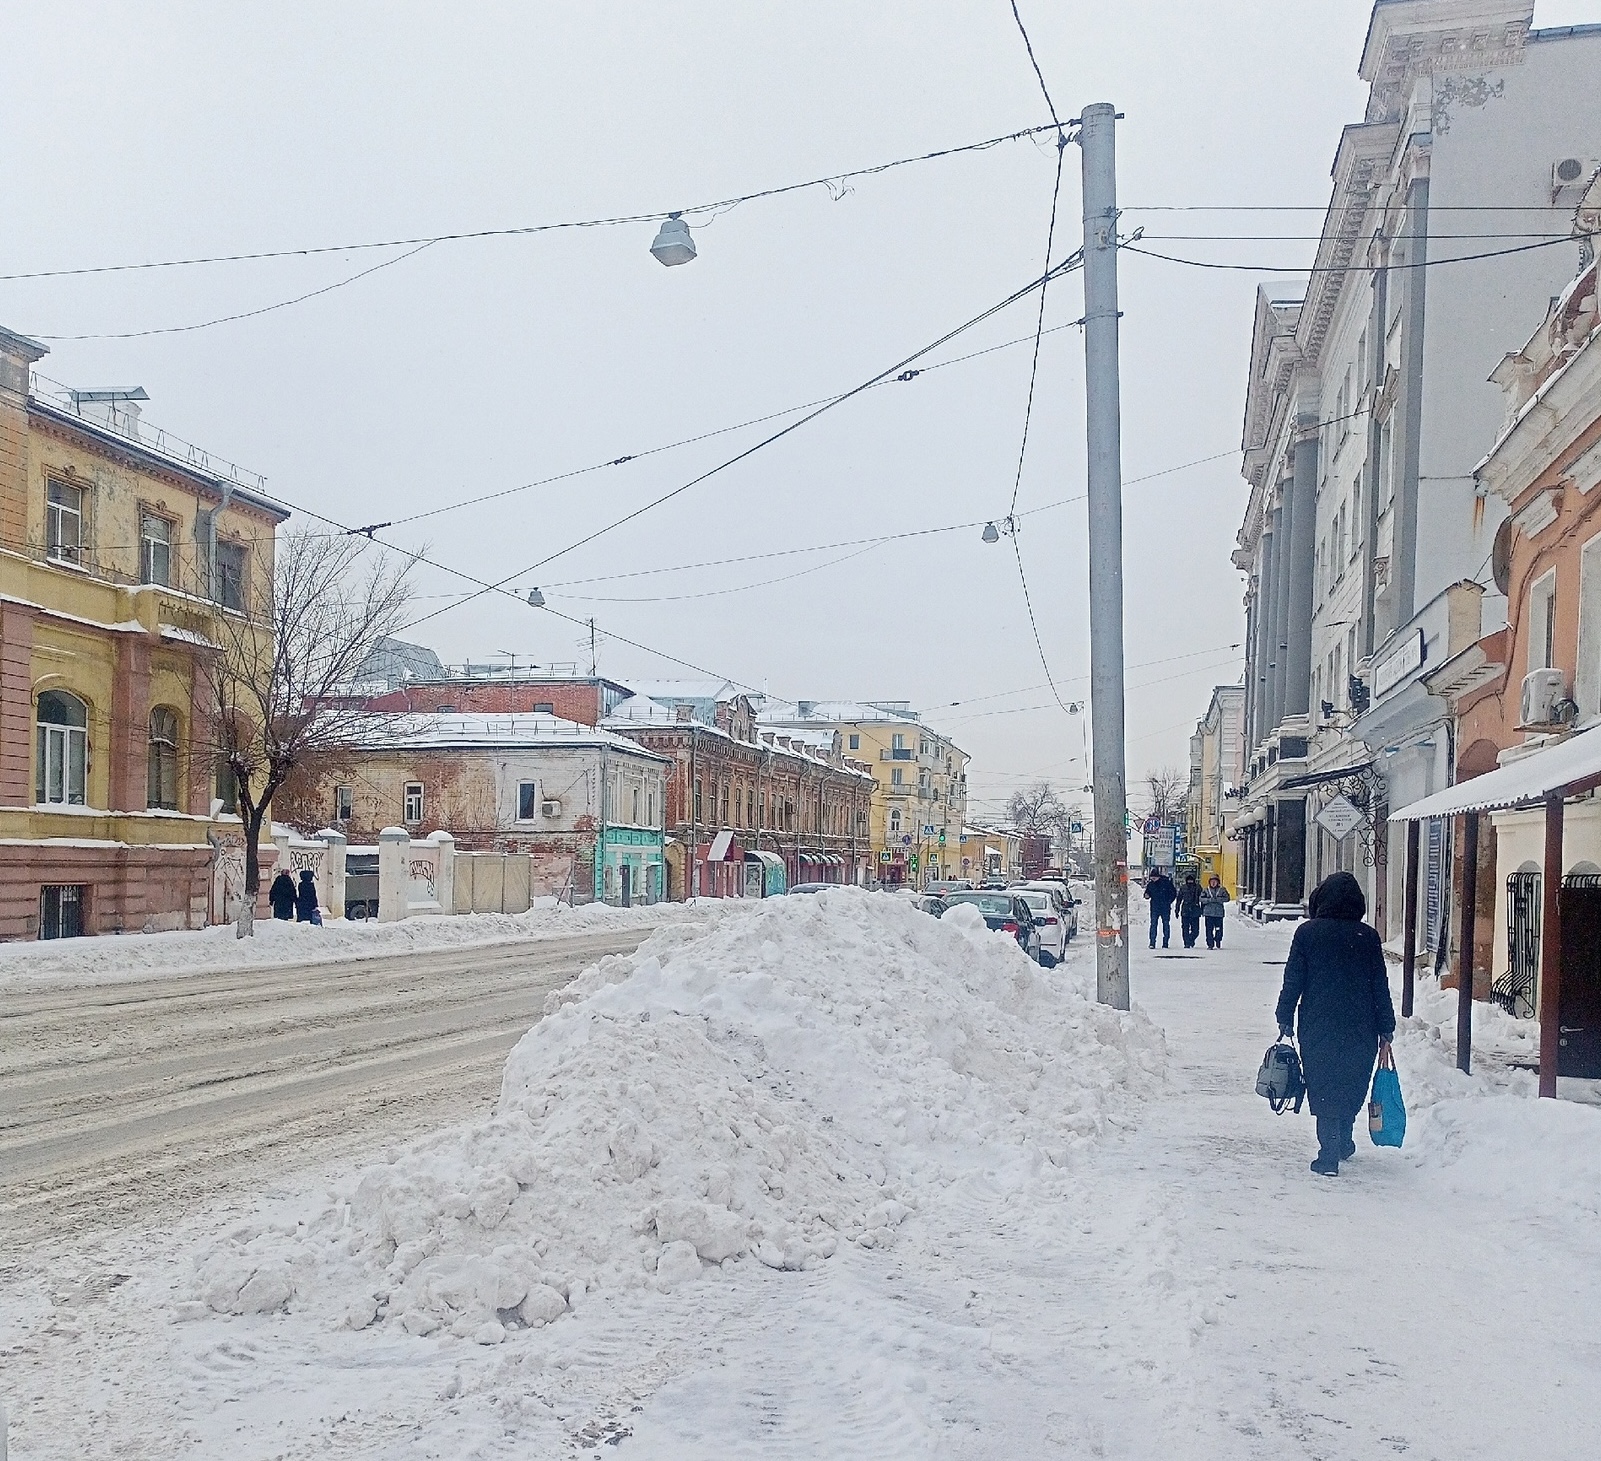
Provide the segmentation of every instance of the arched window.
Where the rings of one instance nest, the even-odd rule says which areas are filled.
[[[147,804],[149,808],[177,810],[178,806],[178,721],[175,713],[167,707],[157,707],[151,712],[149,731]]]
[[[75,696],[63,691],[46,691],[39,696],[37,711],[36,801],[42,804],[84,805],[88,751],[87,726],[87,706]]]
[[[902,827],[902,814],[899,808],[890,810],[889,821],[889,829],[892,834],[900,834]]]

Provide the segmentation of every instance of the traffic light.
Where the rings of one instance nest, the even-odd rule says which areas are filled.
[[[946,831],[942,828],[938,835],[938,840],[939,846],[944,847],[946,844]]]

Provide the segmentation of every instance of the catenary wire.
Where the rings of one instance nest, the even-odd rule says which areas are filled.
[[[1011,0],[1011,9],[1016,25],[1024,44],[1031,65],[1053,121],[1060,129],[1061,125],[1059,115],[1050,94],[1044,77],[1033,48],[1032,43],[1019,11],[1017,0]]]
[[[1595,234],[1574,234],[1506,248],[1443,258],[1435,258],[1382,265],[1349,264],[1344,266],[1309,267],[1303,266],[1231,263],[1193,259],[1144,248],[1132,243],[1120,245],[1120,252],[1132,253],[1177,264],[1204,269],[1272,274],[1338,274],[1436,268],[1455,264],[1500,258],[1568,244],[1574,244],[1599,236]]]
[[[662,220],[671,215],[666,209],[577,220],[340,244],[222,254],[118,264],[0,273],[0,282],[7,282],[252,261],[528,235],[557,231],[638,224]],[[967,143],[699,204],[672,211],[688,215],[724,210],[750,202],[882,173],[905,166],[988,149],[1009,142],[1059,130],[1059,122],[1051,122],[975,142]]]
[[[856,386],[832,398],[805,415],[687,481],[547,556],[484,588],[500,588],[592,542],[678,496],[800,429],[835,407],[855,397],[887,377],[898,373],[919,359],[1024,298],[1036,288],[1041,288],[1055,275],[1078,268],[1082,252],[1075,252],[1041,276],[966,322]],[[433,611],[408,627],[449,612],[460,604]]]
[[[196,331],[253,318],[305,302],[353,284],[371,275],[404,262],[432,246],[432,240],[420,244],[395,257],[371,266],[343,279],[273,304],[201,322],[176,326],[156,327],[132,331],[67,334],[36,333],[36,338],[56,342],[107,340],[123,340]]]

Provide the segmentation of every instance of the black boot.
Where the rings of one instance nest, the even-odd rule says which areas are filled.
[[[1357,1148],[1354,1139],[1354,1124],[1357,1117],[1353,1116],[1350,1122],[1344,1124],[1344,1139],[1341,1160],[1348,1160],[1355,1155]]]
[[[1339,1118],[1320,1115],[1315,1119],[1319,1143],[1319,1154],[1310,1165],[1310,1170],[1316,1174],[1333,1176],[1338,1174],[1340,1160],[1344,1154],[1344,1147],[1349,1134],[1348,1129]]]

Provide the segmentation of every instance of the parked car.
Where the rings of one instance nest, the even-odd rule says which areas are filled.
[[[925,893],[941,895],[962,891],[970,891],[974,889],[974,883],[968,879],[956,879],[952,880],[933,880],[926,886]]]
[[[345,918],[352,920],[377,919],[379,909],[379,859],[377,853],[348,853],[346,863],[345,902]]]
[[[946,898],[936,893],[924,893],[916,898],[916,905],[919,909],[936,917],[942,916],[949,906]]]
[[[1046,967],[1051,967],[1066,957],[1072,909],[1064,904],[1056,894],[1047,889],[1017,888],[1011,891],[1028,904],[1039,929],[1040,945],[1039,962]]]
[[[791,885],[788,889],[788,894],[805,894],[816,893],[840,885],[818,882],[806,882]]]
[[[945,900],[948,909],[962,903],[975,904],[989,929],[1012,934],[1022,949],[1030,958],[1040,961],[1040,933],[1031,908],[1022,896],[1005,890],[994,891],[981,889],[950,894]]]
[[[1064,881],[1053,879],[1036,879],[1017,885],[1021,891],[1048,891],[1058,898],[1068,930],[1067,936],[1070,940],[1078,931],[1078,899],[1068,884]]]

